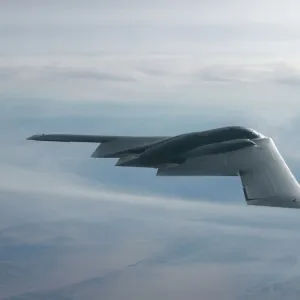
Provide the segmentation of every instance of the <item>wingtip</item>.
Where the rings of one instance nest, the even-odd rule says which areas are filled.
[[[33,135],[27,138],[26,140],[39,140],[39,138],[43,135],[39,134],[35,134],[37,135]]]

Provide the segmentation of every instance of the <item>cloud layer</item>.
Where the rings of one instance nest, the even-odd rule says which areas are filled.
[[[114,160],[97,160],[89,158],[96,145],[34,143],[24,140],[34,133],[65,133],[135,135],[171,135],[229,125],[249,126],[273,138],[295,175],[300,177],[298,148],[300,63],[299,56],[300,37],[299,4],[296,0],[240,1],[154,1],[148,2],[135,0],[89,1],[5,1],[1,2],[0,23],[0,207],[0,299],[130,299],[150,298],[197,299],[297,299],[299,282],[299,219],[297,210],[247,207],[238,178],[156,178],[154,171],[113,168]]]

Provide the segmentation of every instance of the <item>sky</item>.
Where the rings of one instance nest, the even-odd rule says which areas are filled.
[[[296,177],[300,177],[299,133],[300,107],[299,97],[300,85],[300,23],[298,13],[300,5],[296,0],[210,1],[81,1],[33,1],[1,0],[0,5],[0,262],[0,299],[48,299],[52,298],[83,299],[117,299],[164,298],[265,299],[296,299],[299,292],[298,252],[300,241],[298,236],[299,220],[297,210],[247,207],[238,178],[157,178],[154,171],[146,169],[114,168],[114,159],[102,160],[90,158],[96,145],[41,143],[26,141],[27,136],[38,133],[65,133],[168,136],[230,125],[248,126],[272,137]],[[41,272],[47,267],[48,274]]]

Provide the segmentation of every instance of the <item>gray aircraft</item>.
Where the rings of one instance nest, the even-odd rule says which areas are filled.
[[[238,126],[229,126],[205,131],[188,133],[170,137],[154,136],[141,137],[133,136],[82,135],[70,134],[43,134],[30,136],[28,140],[42,141],[69,142],[96,143],[100,144],[92,154],[93,158],[119,158],[115,166],[130,167],[144,167],[157,169],[156,176],[240,176],[244,194],[247,204],[251,205],[296,208],[300,208],[300,186],[279,152],[273,140],[251,129]]]

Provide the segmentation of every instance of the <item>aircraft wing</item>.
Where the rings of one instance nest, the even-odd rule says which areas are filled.
[[[88,135],[54,134],[46,134],[30,136],[29,140],[46,141],[100,143],[91,156],[95,158],[119,158],[115,166],[130,167],[143,167],[157,169],[156,176],[240,176],[246,202],[250,205],[286,207],[300,208],[300,189],[298,183],[279,152],[272,139],[251,130],[239,127],[226,127],[213,130],[183,134],[171,137],[161,136],[148,137]]]
[[[158,169],[157,176],[240,176],[242,187],[245,198],[248,205],[265,206],[293,208],[300,208],[300,189],[297,181],[279,152],[275,144],[271,138],[264,138],[255,141],[256,145],[252,147],[243,148],[242,150],[225,153],[217,155],[209,155],[205,157],[201,157],[187,161],[185,164]]]
[[[144,151],[151,146],[170,137],[157,136],[159,137],[151,136],[143,137],[135,136],[93,135],[64,134],[39,134],[31,136],[28,140],[42,141],[57,142],[66,142],[89,143],[96,143],[100,144],[91,156],[95,158],[99,157],[114,158],[118,158],[125,155],[138,154]]]

